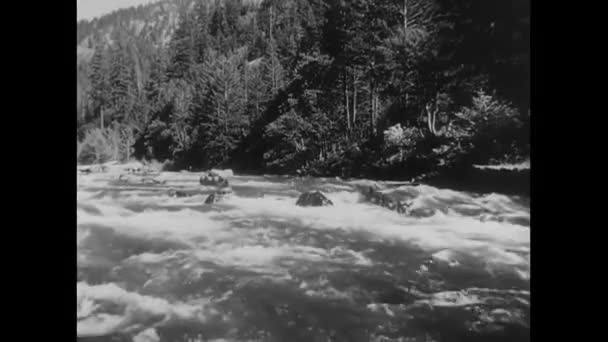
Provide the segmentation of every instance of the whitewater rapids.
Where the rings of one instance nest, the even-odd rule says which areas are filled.
[[[496,194],[475,194],[425,186],[402,186],[379,182],[386,192],[412,203],[412,208],[425,209],[428,215],[412,217],[365,202],[357,188],[373,182],[326,179],[303,179],[275,176],[230,176],[233,194],[220,204],[204,205],[204,199],[215,189],[198,185],[198,173],[162,173],[159,178],[167,182],[154,185],[120,185],[115,174],[78,175],[77,199],[77,335],[82,339],[99,338],[116,341],[431,341],[529,340],[529,305],[530,255],[529,198]],[[295,205],[301,191],[320,190],[335,204],[330,207],[303,208]],[[169,189],[203,190],[203,194],[182,198],[168,197]]]

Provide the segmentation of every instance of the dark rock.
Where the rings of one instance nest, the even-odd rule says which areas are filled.
[[[221,202],[228,196],[233,192],[230,188],[223,188],[209,195],[205,201],[205,204],[213,204]]]
[[[205,201],[205,204],[214,204],[220,202],[222,198],[222,196],[215,193],[213,193],[209,195]]]
[[[369,202],[386,208],[390,210],[396,211],[402,214],[408,214],[408,210],[411,205],[412,204],[405,201],[400,201],[388,194],[385,194],[376,190],[374,187],[368,187],[364,194],[365,200]]]
[[[209,173],[200,177],[199,182],[201,185],[208,186],[218,186],[225,187],[229,186],[228,180],[223,178],[220,176],[214,173]]]
[[[388,195],[384,194],[382,194],[381,199],[381,206],[391,210],[395,210],[397,207],[397,201]]]
[[[369,187],[365,194],[364,195],[366,200],[372,203],[376,204],[380,204],[382,201],[382,194],[374,189],[373,187]]]
[[[333,202],[326,197],[319,191],[313,192],[306,192],[301,195],[297,200],[296,205],[305,207],[312,206],[326,206],[333,205]]]

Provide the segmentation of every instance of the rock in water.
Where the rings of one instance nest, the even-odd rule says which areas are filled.
[[[403,201],[399,201],[392,196],[383,193],[378,191],[372,187],[368,187],[367,190],[363,193],[365,200],[377,205],[384,207],[390,210],[396,211],[402,214],[408,214],[409,207],[413,204]]]
[[[213,204],[218,203],[222,201],[228,196],[232,193],[232,189],[229,187],[223,187],[213,193],[209,195],[205,201],[205,204]]]
[[[224,200],[224,199],[227,194],[223,193],[221,192],[223,191],[219,191],[209,195],[205,201],[205,204],[215,204],[220,202]]]
[[[306,192],[301,195],[296,203],[296,205],[305,207],[310,206],[326,206],[333,205],[332,201],[330,200],[319,191],[313,192]]]
[[[369,187],[367,191],[364,194],[366,200],[372,203],[380,205],[382,204],[382,198],[383,194],[377,191],[372,187]]]
[[[219,196],[218,196],[214,193],[213,193],[209,195],[205,201],[205,204],[213,204],[219,202],[220,198]]]
[[[229,184],[227,180],[219,175],[218,175],[211,172],[206,174],[205,174],[200,177],[199,182],[201,185],[208,186],[214,186],[227,187]]]
[[[395,200],[391,197],[385,194],[382,194],[381,199],[381,204],[382,206],[391,210],[395,210],[397,207],[397,201]]]

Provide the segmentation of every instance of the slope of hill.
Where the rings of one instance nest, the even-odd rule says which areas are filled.
[[[110,49],[118,48],[125,51],[132,61],[138,89],[142,89],[148,77],[152,61],[159,55],[159,51],[167,49],[171,39],[179,23],[180,16],[191,12],[197,3],[206,4],[208,12],[212,7],[223,6],[225,0],[162,0],[144,5],[122,9],[92,20],[82,20],[77,23],[77,51],[78,75],[77,79],[78,105],[79,111],[87,101],[85,97],[88,92],[90,83],[88,79],[90,70],[89,64],[97,48],[103,51]],[[243,0],[239,3],[246,8],[254,8],[260,5],[261,0]]]
[[[166,46],[178,23],[180,13],[191,11],[197,2],[201,1],[210,6],[222,5],[223,0],[161,0],[144,5],[118,10],[90,21],[82,20],[77,23],[77,45],[86,48],[93,48],[100,43],[104,44],[113,43],[112,35],[119,30],[125,32],[134,37],[147,40],[161,46]],[[240,2],[246,6],[258,6],[263,0],[244,0]]]
[[[177,23],[180,10],[193,6],[196,0],[163,0],[158,2],[125,9],[121,9],[91,21],[79,21],[77,27],[77,44],[82,47],[89,48],[93,48],[99,44],[108,44],[113,42],[113,36],[117,31],[121,31],[135,37],[142,39],[148,39],[158,44],[167,43]]]

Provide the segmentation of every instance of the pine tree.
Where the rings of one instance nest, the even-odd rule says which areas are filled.
[[[95,50],[91,63],[91,72],[89,78],[90,78],[91,86],[90,94],[92,105],[92,111],[95,117],[99,117],[101,127],[104,128],[104,112],[107,108],[109,103],[109,94],[110,88],[109,88],[107,68],[105,61],[104,51],[102,46],[98,46]]]
[[[199,135],[207,157],[207,162],[212,166],[226,159],[229,153],[235,146],[237,141],[243,137],[243,133],[246,123],[244,96],[241,79],[242,55],[236,54],[228,57],[212,54],[207,57],[199,77],[201,83],[196,91],[204,91],[204,93],[196,97],[196,103],[194,107],[196,111],[195,116],[200,123]]]
[[[209,1],[199,0],[196,5],[194,10],[195,22],[195,30],[194,34],[195,38],[195,60],[198,65],[204,62],[207,49],[209,48],[209,22],[210,18],[209,13]]]
[[[170,46],[171,55],[167,72],[169,79],[181,79],[187,76],[189,71],[195,60],[194,31],[194,21],[191,15],[185,12],[180,14],[180,20],[177,28],[171,39]]]
[[[131,60],[123,48],[118,47],[112,51],[110,63],[109,84],[111,90],[110,95],[110,101],[112,112],[112,120],[125,121],[131,119],[131,110],[136,98],[136,87],[134,81],[134,72]]]

